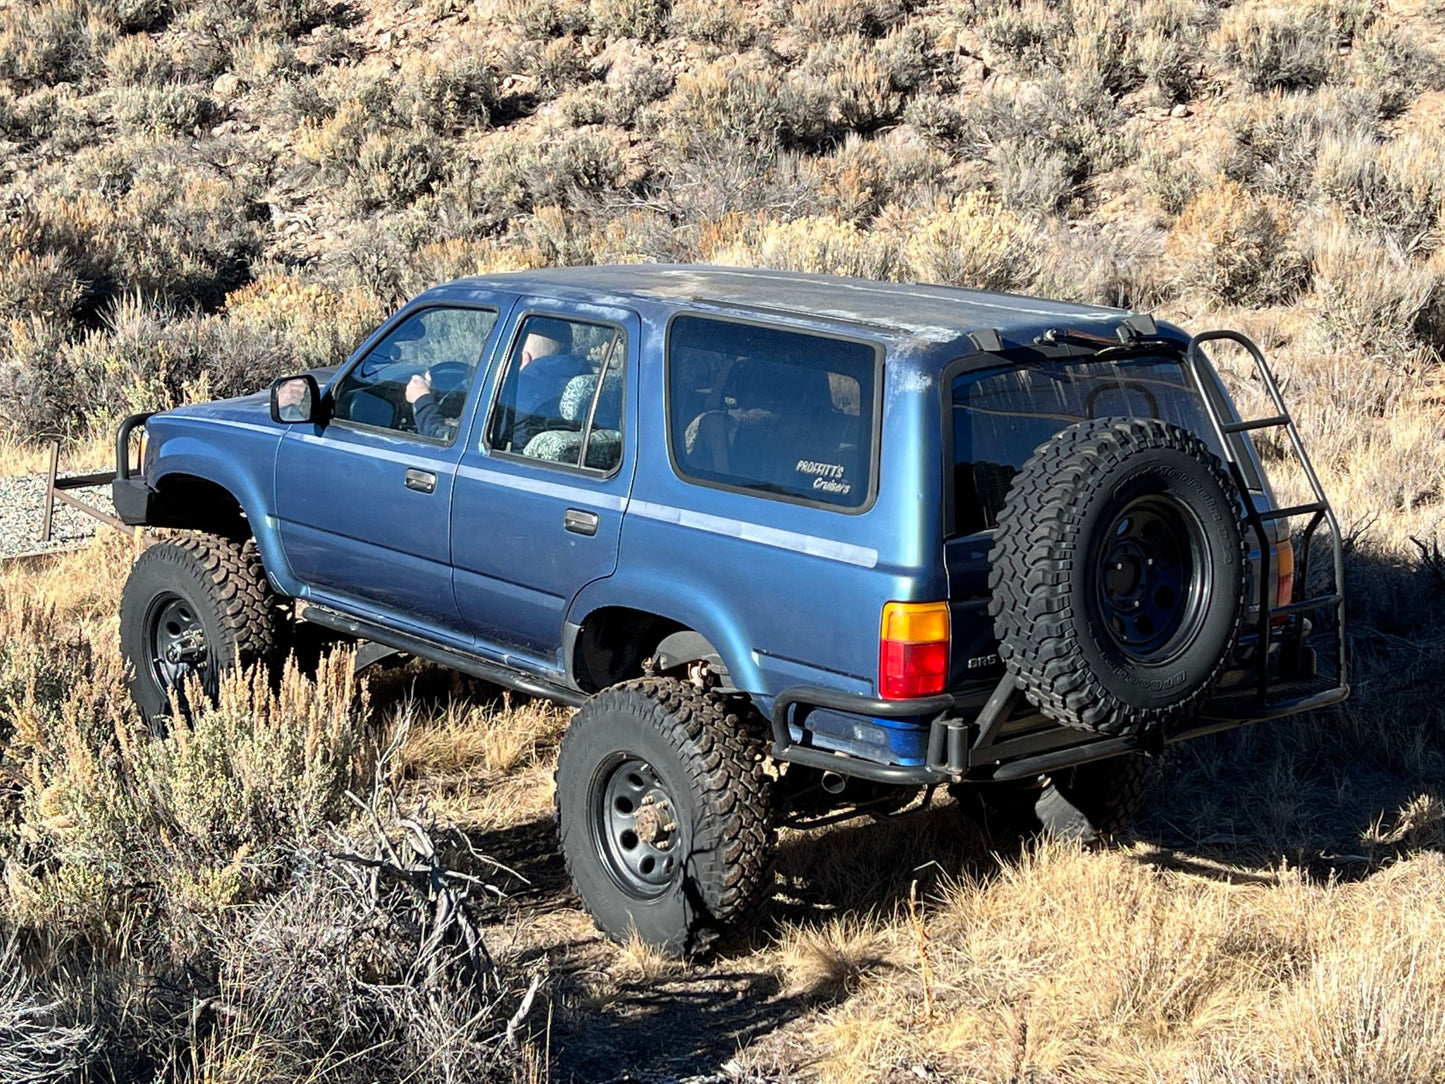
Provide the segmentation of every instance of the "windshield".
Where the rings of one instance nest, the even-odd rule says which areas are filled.
[[[953,479],[954,511],[951,534],[966,535],[994,528],[1013,478],[1038,447],[1069,425],[1092,418],[1131,416],[1158,418],[1198,434],[1219,455],[1220,449],[1205,408],[1182,362],[1172,358],[1144,356],[1102,360],[1042,361],[962,374],[952,384]]]

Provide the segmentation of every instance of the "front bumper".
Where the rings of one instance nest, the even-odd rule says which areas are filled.
[[[128,526],[140,526],[148,523],[153,492],[147,485],[141,475],[132,473],[130,458],[130,444],[133,433],[147,422],[155,413],[149,412],[129,416],[121,424],[117,432],[116,443],[116,471],[112,486],[112,497],[118,518]],[[143,472],[144,466],[141,462],[140,467]]]

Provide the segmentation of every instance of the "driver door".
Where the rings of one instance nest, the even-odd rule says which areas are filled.
[[[498,325],[499,307],[434,305],[401,314],[374,345],[339,374],[328,390],[332,414],[324,426],[293,426],[282,439],[276,465],[276,504],[281,542],[294,575],[305,585],[304,597],[365,616],[379,615],[423,633],[455,639],[464,629],[452,589],[450,514],[456,470],[463,448],[456,435],[465,430]],[[416,378],[429,382],[421,399]]]

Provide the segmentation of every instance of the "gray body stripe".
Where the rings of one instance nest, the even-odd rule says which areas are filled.
[[[879,556],[875,549],[714,515],[643,501],[629,500],[623,496],[539,479],[531,479],[463,465],[456,468],[459,477],[527,492],[532,492],[612,511],[626,510],[628,514],[715,534],[866,568],[876,568]],[[403,452],[349,445],[346,452],[407,465],[447,470],[454,466],[451,462]],[[222,419],[207,419],[208,423],[278,435],[275,428]],[[297,433],[294,438],[312,444],[327,443],[323,437]]]
[[[681,509],[669,506],[634,500],[626,510],[629,514],[716,534],[867,568],[877,567],[879,553],[874,549],[765,526],[744,521]]]

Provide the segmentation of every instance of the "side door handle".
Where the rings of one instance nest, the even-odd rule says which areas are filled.
[[[567,509],[564,515],[564,527],[568,531],[590,537],[596,535],[599,524],[599,518],[597,514],[591,512],[575,509]]]
[[[405,474],[405,484],[407,488],[425,494],[431,494],[436,490],[437,478],[435,473],[410,467]]]

